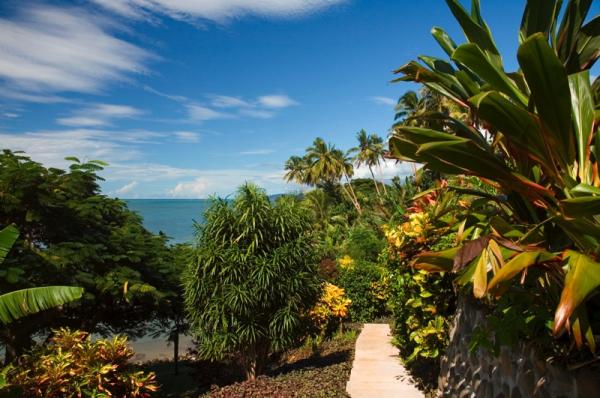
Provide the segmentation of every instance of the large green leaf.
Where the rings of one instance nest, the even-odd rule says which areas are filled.
[[[452,271],[454,259],[459,249],[460,248],[456,247],[445,250],[436,252],[426,252],[417,256],[412,265],[415,268],[425,270],[431,272],[447,272]]]
[[[554,327],[553,331],[556,336],[561,332],[569,318],[578,306],[582,304],[585,300],[594,290],[600,286],[600,264],[584,254],[571,250],[566,250],[565,257],[567,261],[568,269],[565,279],[565,283],[558,306],[555,313]]]
[[[522,42],[535,33],[542,32],[547,40],[552,31],[562,4],[562,0],[528,0],[526,5],[521,24],[521,27],[519,35],[520,42]]]
[[[431,34],[448,56],[451,56],[457,46],[450,36],[440,27],[435,27],[431,29]]]
[[[527,105],[527,97],[520,91],[516,85],[501,68],[497,65],[484,53],[480,47],[473,43],[467,43],[458,47],[452,55],[452,59],[457,61],[466,66],[467,68],[480,77],[497,90],[504,93],[517,102],[525,106]]]
[[[593,130],[594,118],[594,104],[592,96],[589,71],[586,71],[568,76],[571,95],[571,101],[573,121],[577,144],[578,155],[579,175],[580,181],[589,183],[592,174],[590,156],[590,148]]]
[[[566,62],[572,54],[577,44],[577,36],[589,11],[592,1],[593,0],[573,0],[568,2],[559,30],[559,36],[557,42],[558,55],[563,62]]]
[[[571,105],[569,84],[565,68],[545,39],[543,34],[537,33],[523,42],[518,51],[518,60],[530,88],[533,100],[542,121],[549,131],[546,138],[549,144],[560,149],[559,154],[563,169],[569,170],[574,162],[575,154],[575,145],[571,128]]]
[[[81,298],[83,293],[83,289],[79,287],[61,286],[49,286],[47,287],[39,287],[20,290],[0,295],[0,321],[5,324],[10,323],[15,320],[41,311],[56,307]]]
[[[543,161],[542,164],[547,164],[551,161],[547,147],[540,132],[539,123],[536,116],[523,107],[517,105],[500,94],[492,91],[480,94],[469,101],[477,107],[479,116],[500,132],[521,150],[539,160]]]
[[[582,27],[578,33],[577,37],[577,41],[575,49],[576,52],[571,54],[567,63],[567,70],[571,73],[590,69],[595,63],[600,56],[600,14],[587,24]]]
[[[13,226],[8,226],[0,231],[0,263],[2,263],[11,249],[13,245],[17,239],[19,235],[19,231]]]
[[[564,211],[568,216],[573,217],[587,217],[600,214],[600,196],[583,196],[579,197],[573,198],[563,200],[560,202]]]
[[[473,14],[471,15],[464,9],[458,0],[445,0],[460,25],[468,40],[478,46],[489,55],[491,61],[498,68],[502,68],[502,60],[499,52],[495,44],[488,26],[484,23],[479,11],[480,8],[478,0],[474,0],[473,5]]]

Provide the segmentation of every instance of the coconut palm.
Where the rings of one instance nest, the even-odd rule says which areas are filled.
[[[341,182],[342,179],[346,179],[347,184],[341,184],[342,189],[349,198],[358,212],[363,212],[350,182],[354,172],[352,161],[348,155],[331,144],[326,142],[318,136],[314,141],[312,146],[307,148],[305,158],[308,164],[308,170],[306,180],[309,184],[315,185],[320,182],[329,185],[335,185]]]
[[[306,159],[302,157],[296,156],[292,156],[286,161],[285,166],[286,173],[284,176],[285,182],[295,182],[301,184],[307,184],[308,170],[308,165]]]
[[[359,143],[357,147],[352,148],[349,152],[352,153],[356,153],[354,160],[357,167],[360,167],[365,164],[368,168],[372,177],[378,197],[381,199],[381,194],[377,180],[374,173],[373,168],[380,166],[382,160],[384,156],[385,152],[382,138],[375,134],[368,134],[363,128],[356,136]],[[381,182],[385,193],[387,194],[385,183]]]

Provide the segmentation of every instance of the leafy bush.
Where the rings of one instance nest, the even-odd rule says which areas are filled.
[[[282,197],[273,203],[262,189],[250,184],[241,186],[233,201],[215,198],[205,214],[205,224],[199,226],[198,243],[195,255],[184,275],[186,308],[191,325],[190,329],[196,339],[200,356],[205,359],[219,360],[235,354],[240,360],[250,380],[262,373],[269,353],[288,348],[296,342],[302,329],[302,317],[313,307],[320,295],[321,283],[318,273],[310,222],[304,210],[294,198]]]
[[[387,314],[386,304],[388,296],[388,278],[385,268],[373,263],[365,261],[353,261],[352,263],[341,270],[338,284],[345,290],[346,294],[351,301],[350,311],[350,317],[353,322],[370,322]]]
[[[329,283],[325,283],[322,295],[313,309],[308,313],[312,324],[320,336],[329,336],[340,326],[342,322],[349,314],[348,308],[352,302],[345,295],[344,289]]]
[[[593,353],[597,347],[593,329],[600,327],[593,310],[600,304],[595,293],[600,286],[600,179],[597,172],[600,162],[600,141],[599,118],[600,78],[591,83],[590,69],[600,56],[597,50],[600,39],[600,15],[588,17],[594,2],[577,0],[561,1],[528,2],[522,17],[517,55],[519,69],[513,73],[506,70],[489,28],[481,16],[479,2],[474,0],[470,14],[457,0],[447,0],[450,9],[466,34],[467,42],[458,46],[441,28],[433,28],[432,34],[449,57],[449,61],[423,56],[398,68],[399,80],[422,83],[465,111],[468,117],[457,118],[447,114],[426,112],[413,119],[425,122],[436,120],[442,125],[428,128],[398,124],[390,140],[390,153],[398,159],[416,161],[437,172],[455,175],[472,175],[497,188],[504,195],[491,197],[485,190],[476,192],[483,200],[500,205],[505,213],[500,220],[493,220],[493,232],[465,244],[460,250],[426,257],[436,259],[438,269],[445,258],[445,269],[460,272],[458,283],[472,287],[474,297],[490,302],[506,293],[511,294],[524,288],[545,298],[547,308],[554,309],[553,335],[560,338],[567,331],[577,347],[587,346]]]
[[[6,378],[11,387],[20,390],[23,397],[57,398],[70,397],[120,397],[143,398],[151,397],[158,388],[154,380],[155,374],[135,370],[128,362],[133,356],[133,351],[127,344],[126,337],[118,336],[110,340],[102,340],[92,341],[88,333],[59,328],[49,343],[20,358],[16,367],[10,367],[6,373]]]
[[[380,252],[385,246],[384,240],[379,237],[373,229],[362,225],[358,225],[350,229],[348,236],[343,249],[345,253],[354,259],[375,262],[377,259]]]

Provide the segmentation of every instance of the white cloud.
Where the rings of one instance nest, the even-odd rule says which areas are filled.
[[[139,185],[137,181],[131,181],[131,182],[127,184],[116,190],[116,193],[120,195],[126,195],[132,193],[137,186]]]
[[[317,11],[333,5],[339,4],[347,0],[219,0],[94,0],[90,0],[111,11],[130,18],[147,18],[149,11],[165,14],[172,18],[185,20],[194,19],[206,19],[221,22],[248,14],[275,17],[294,17]]]
[[[72,116],[74,117],[58,118],[56,121],[58,124],[72,127],[76,126],[81,127],[98,127],[106,125],[107,123],[106,121],[101,119],[89,117],[81,116]]]
[[[217,111],[205,106],[197,104],[188,104],[186,106],[188,113],[189,119],[197,121],[202,121],[220,119],[231,118],[232,115]]]
[[[413,163],[407,162],[398,162],[394,160],[385,159],[379,167],[375,167],[373,170],[377,178],[390,179],[396,176],[404,177],[413,174],[414,170],[414,166]],[[354,178],[372,178],[371,174],[367,166],[362,166],[355,169]]]
[[[269,108],[283,108],[299,104],[297,102],[286,95],[266,95],[258,97],[258,103],[263,106]]]
[[[239,112],[240,115],[259,119],[268,119],[274,117],[275,115],[276,114],[271,111],[269,111],[261,109],[241,109]]]
[[[74,112],[74,116],[61,118],[56,120],[57,123],[65,126],[78,127],[97,127],[109,125],[113,119],[129,118],[141,115],[142,111],[133,107],[125,105],[105,104],[94,104]]]
[[[392,98],[381,96],[374,96],[369,98],[369,100],[375,103],[380,105],[391,106],[396,106],[397,102],[397,101]]]
[[[250,103],[238,97],[235,97],[223,95],[214,95],[211,102],[212,106],[220,108],[231,108],[248,107],[252,106]]]
[[[0,94],[25,101],[30,100],[38,102],[56,102],[62,98],[52,96],[51,93],[68,91],[79,92],[99,92],[108,82],[126,79],[129,74],[146,72],[143,63],[152,57],[148,52],[132,44],[111,35],[109,31],[113,25],[100,16],[90,14],[76,8],[61,8],[30,3],[15,19],[0,18],[0,46],[2,53],[0,60],[0,81],[4,82]]]
[[[181,182],[176,185],[173,189],[169,191],[169,194],[174,197],[186,197],[201,198],[207,196],[207,189],[209,186],[205,178],[199,177],[194,180],[190,182]]]
[[[274,153],[274,150],[270,149],[258,149],[254,150],[249,150],[240,152],[240,155],[266,155]]]
[[[200,141],[201,136],[197,133],[185,131],[180,131],[173,133],[176,138],[178,142],[187,143],[196,143]]]

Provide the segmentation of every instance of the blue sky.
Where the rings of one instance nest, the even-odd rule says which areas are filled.
[[[396,0],[126,0],[32,1],[4,0],[0,5],[0,137],[3,147],[26,151],[32,158],[50,166],[66,167],[65,156],[105,160],[111,164],[104,173],[104,193],[125,198],[195,198],[217,193],[225,196],[246,180],[254,181],[275,193],[298,189],[282,182],[283,164],[289,156],[301,153],[318,135],[344,149],[354,146],[355,133],[362,128],[385,136],[392,122],[394,101],[412,85],[390,83],[392,70],[421,54],[443,56],[429,33],[432,26],[443,26],[458,43],[464,40],[443,0],[412,1]],[[517,32],[525,1],[482,0],[482,10],[510,69],[516,69]],[[386,177],[411,171],[410,167],[388,165],[382,172]],[[600,13],[600,3],[592,6],[592,15]]]

